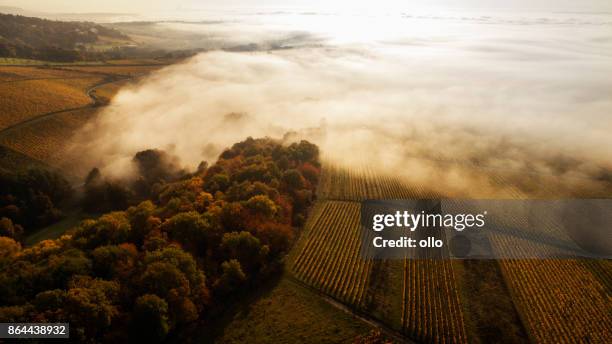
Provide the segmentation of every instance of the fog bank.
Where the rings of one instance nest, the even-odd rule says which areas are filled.
[[[134,153],[145,148],[162,148],[177,154],[184,165],[194,168],[200,160],[214,161],[222,149],[248,136],[293,139],[306,138],[320,145],[326,158],[338,164],[355,165],[368,164],[421,183],[431,183],[451,194],[460,194],[471,189],[471,179],[480,180],[489,170],[514,175],[540,174],[557,178],[564,184],[587,180],[596,188],[611,180],[612,78],[612,40],[606,18],[598,22],[550,23],[545,17],[528,25],[492,17],[482,22],[473,20],[404,18],[370,18],[364,24],[354,18],[344,21],[349,27],[314,25],[310,33],[302,22],[303,39],[309,43],[316,37],[324,39],[320,45],[297,44],[280,49],[251,52],[214,52],[203,53],[181,64],[164,68],[137,85],[121,91],[107,108],[76,136],[73,151],[82,156],[85,167],[99,166],[110,175],[124,174]],[[274,31],[279,32],[279,18],[270,17]],[[262,44],[259,31],[252,39],[255,45]],[[233,23],[238,33],[243,26]],[[350,27],[359,30],[351,36]],[[328,19],[317,18],[315,24]]]

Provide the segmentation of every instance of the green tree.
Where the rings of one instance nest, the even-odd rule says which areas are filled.
[[[244,284],[247,279],[245,274],[242,270],[241,264],[237,259],[233,259],[223,262],[221,265],[223,271],[221,276],[216,282],[214,286],[215,287],[215,291],[221,294],[229,294],[238,290],[238,288]]]
[[[93,270],[97,276],[104,278],[111,278],[122,272],[130,272],[133,268],[137,253],[136,249],[130,244],[121,246],[113,245],[102,246],[95,249],[91,254],[93,262]]]
[[[161,297],[167,297],[171,290],[175,289],[180,292],[181,295],[188,295],[190,292],[189,282],[185,275],[175,266],[166,262],[154,262],[147,266],[141,278],[141,283],[142,288],[145,292],[155,294]]]
[[[147,343],[160,343],[165,339],[170,330],[170,326],[168,316],[168,305],[166,301],[156,295],[150,294],[146,294],[137,298],[133,313],[132,327],[131,328],[133,337],[135,341],[141,341]]]
[[[148,220],[154,213],[156,209],[155,205],[149,200],[142,202],[136,206],[131,207],[126,211],[130,224],[132,230],[130,239],[138,244],[142,244],[144,238],[147,234],[152,228],[151,224]]]
[[[119,289],[119,285],[117,282],[92,279],[88,277],[73,279],[66,295],[64,307],[64,311],[68,314],[68,318],[71,325],[71,334],[74,327],[78,337],[81,333],[83,337],[78,339],[83,340],[87,338],[95,338],[110,330],[112,322],[119,313],[119,311],[116,305]]]
[[[23,233],[23,228],[19,225],[15,225],[11,219],[4,217],[3,216],[0,220],[0,237],[7,237],[15,239],[19,239]]]
[[[66,301],[67,294],[66,291],[59,289],[55,289],[51,290],[47,290],[37,294],[33,302],[37,310],[42,311],[55,310],[63,307]]]
[[[206,240],[208,236],[210,225],[207,220],[198,213],[194,211],[189,212],[182,212],[165,221],[162,225],[162,230],[166,232],[171,240],[175,240],[188,249],[193,252],[204,252],[206,248]]]
[[[102,216],[97,220],[83,221],[74,234],[74,238],[83,246],[89,248],[94,248],[100,246],[112,244],[117,244],[127,242],[130,237],[131,227],[130,222],[127,217],[125,212],[112,212]]]
[[[162,250],[149,253],[145,256],[144,262],[147,264],[151,264],[157,262],[167,263],[175,267],[181,272],[188,282],[191,298],[197,306],[201,308],[208,303],[208,291],[206,283],[206,277],[203,271],[199,269],[192,255],[180,249],[173,247],[168,247]]]
[[[78,249],[72,248],[55,255],[51,255],[46,264],[45,268],[46,272],[41,275],[41,279],[47,282],[40,286],[41,288],[50,287],[47,289],[56,288],[64,288],[73,276],[82,275],[90,275],[92,268],[92,263],[85,254],[84,252]]]
[[[217,173],[208,180],[205,185],[205,189],[212,194],[218,191],[224,192],[230,185],[230,179],[227,174],[221,173]]]
[[[242,267],[249,273],[255,273],[261,268],[269,250],[267,246],[262,246],[259,240],[250,233],[245,231],[240,232],[233,232],[224,234],[221,245],[221,247],[230,259],[237,259]]]
[[[294,143],[289,146],[288,149],[292,158],[295,160],[302,162],[309,162],[318,163],[319,150],[317,146],[307,141],[303,140],[298,143]]]

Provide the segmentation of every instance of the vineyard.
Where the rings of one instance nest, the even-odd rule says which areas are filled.
[[[125,79],[114,82],[105,84],[100,86],[95,89],[94,94],[96,98],[100,103],[105,105],[110,103],[111,99],[119,92],[119,90],[135,82],[131,79]]]
[[[318,191],[319,199],[330,200],[361,201],[368,199],[399,199],[422,198],[434,198],[435,194],[425,188],[419,187],[410,187],[403,181],[395,177],[382,174],[367,166],[352,168],[344,168],[330,163],[326,163],[323,169]]]
[[[480,275],[473,274],[458,282],[457,271],[464,272],[467,262],[443,260],[407,260],[402,261],[366,260],[360,257],[360,202],[366,199],[424,198],[435,195],[422,187],[412,187],[406,182],[397,178],[378,174],[372,169],[365,167],[346,169],[326,163],[323,169],[318,195],[319,199],[291,256],[291,272],[295,278],[358,311],[380,321],[411,339],[424,342],[445,343],[463,343],[476,341],[481,326],[501,320],[486,318],[494,314],[503,314],[507,329],[499,329],[525,339],[520,333],[523,326],[530,340],[536,343],[580,342],[587,343],[608,343],[612,337],[612,306],[610,293],[612,266],[608,261],[547,260],[505,260],[480,264],[478,268],[485,272],[500,270],[497,280],[479,282]],[[518,237],[493,233],[488,237],[493,249],[500,254],[527,244],[517,242]],[[524,199],[531,197],[525,191],[511,185],[509,179],[502,174],[491,173],[491,184],[506,185],[502,192],[507,198]],[[528,223],[510,211],[497,222],[524,230],[530,235]],[[544,232],[537,235],[565,241],[570,238],[550,222]],[[471,309],[481,309],[479,326],[473,318],[468,327],[465,312]],[[479,284],[483,289],[470,295],[460,292],[459,288]],[[488,312],[486,302],[499,302],[501,310]],[[543,188],[547,195],[554,195],[554,187]],[[486,190],[474,188],[472,192],[486,194]],[[495,291],[487,291],[487,286],[494,286]],[[539,245],[536,239],[528,245]]]
[[[360,248],[359,204],[352,202],[324,202],[316,211],[309,229],[308,237],[302,249],[293,266],[293,270],[297,278],[334,297],[358,308],[363,308],[372,264],[372,260],[365,260],[360,257]]]
[[[75,66],[66,65],[48,66],[0,66],[0,108],[3,115],[0,119],[0,144],[6,153],[0,156],[0,166],[9,170],[21,164],[16,161],[28,161],[24,166],[39,164],[47,165],[66,170],[69,175],[86,173],[88,171],[75,171],[73,158],[65,154],[69,139],[74,132],[92,118],[97,111],[96,106],[108,104],[113,96],[124,86],[149,72],[164,66],[161,62],[146,64],[133,64],[140,61],[119,61],[117,65]]]
[[[68,109],[81,107],[89,104],[91,100],[86,93],[86,88],[99,82],[103,79],[98,76],[90,76],[88,77],[73,79],[58,79],[30,80],[6,82],[0,83],[0,93],[2,96],[0,99],[0,105],[3,115],[0,119],[0,129],[3,129],[34,117],[41,114]]]
[[[612,267],[608,261],[587,260],[531,259],[501,259],[499,262],[501,270],[523,322],[533,342],[540,343],[609,343],[612,338],[612,301],[610,292]],[[525,233],[530,240],[500,233],[489,234],[489,240],[494,250],[503,257],[508,257],[514,254],[529,256],[530,252],[553,251],[554,247],[543,244],[539,241],[551,238],[568,245],[573,244],[569,236],[546,213],[539,213],[543,225],[539,227],[537,232],[529,225],[524,217],[517,217],[515,212],[505,209],[508,213],[497,221],[504,225],[516,228]],[[517,198],[526,199],[530,196],[518,190],[514,191]]]
[[[0,136],[0,145],[7,147],[53,166],[60,167],[66,165],[66,161],[70,158],[64,154],[68,142],[67,138],[76,130],[86,123],[96,111],[93,107],[84,109],[61,113],[41,121],[35,121],[6,132]]]
[[[459,343],[476,342],[483,326],[499,320],[490,316],[502,314],[510,331],[522,332],[516,338],[527,337],[533,343],[611,343],[612,337],[612,263],[608,261],[586,260],[537,260],[519,259],[492,261],[470,271],[468,262],[443,260],[377,260],[361,258],[362,242],[360,224],[361,202],[368,199],[416,199],[449,197],[421,183],[414,183],[366,165],[347,168],[325,162],[318,187],[318,199],[289,258],[290,283],[305,285],[380,323],[413,340],[431,343]],[[161,65],[131,65],[129,60],[113,66],[65,66],[53,68],[0,66],[0,110],[0,168],[9,171],[25,166],[46,164],[69,171],[76,165],[65,153],[68,138],[97,112],[86,90],[110,77],[115,77],[116,81],[101,86],[91,93],[105,105],[120,89],[138,76],[161,67]],[[464,197],[523,199],[580,196],[571,187],[536,174],[522,176],[519,181],[504,171],[487,170],[483,165],[438,160],[432,161],[441,169],[451,165],[482,175],[483,183],[471,185]],[[531,240],[502,233],[491,233],[488,238],[493,250],[501,255],[511,255],[521,248],[535,247],[540,239],[553,238],[561,242],[571,242],[570,238],[550,220],[544,232],[531,232],[528,221],[509,211],[496,221],[500,224],[522,230]],[[290,301],[296,285],[283,285],[282,304],[266,304],[274,314],[281,314],[284,303]],[[609,196],[609,190],[586,185],[576,178],[576,189],[583,190],[591,197]],[[325,320],[309,308],[310,300],[295,305],[324,326]],[[326,325],[315,339],[331,338],[335,329]],[[497,280],[486,283],[479,270],[497,272]],[[503,310],[489,311],[487,302],[505,305]],[[479,283],[480,289],[467,294],[462,289]],[[364,329],[358,328],[342,334],[348,338]],[[262,331],[270,331],[271,323],[261,323]],[[294,332],[289,328],[282,328],[287,338]],[[226,340],[238,342],[244,338],[238,336]],[[468,312],[481,310],[480,318]],[[453,207],[462,207],[460,203],[448,202]]]
[[[0,83],[15,82],[30,80],[53,79],[59,79],[82,78],[84,75],[80,72],[75,72],[58,69],[47,68],[27,67],[5,66],[0,65]]]
[[[532,341],[538,343],[608,343],[612,338],[612,301],[610,292],[612,268],[609,261],[586,260],[524,259],[501,259],[498,263],[505,281],[522,321]],[[499,225],[513,229],[516,233],[490,233],[488,238],[494,251],[502,257],[521,256],[529,256],[535,252],[554,252],[555,247],[544,243],[552,241],[561,243],[568,246],[575,245],[571,239],[546,212],[538,212],[537,217],[539,225],[536,231],[529,222],[528,215],[530,209],[510,209],[506,206],[497,208],[495,212],[505,214],[493,220]],[[564,188],[556,188],[543,176],[527,176],[527,179],[532,179],[540,182],[535,195],[517,187],[513,181],[502,174],[491,172],[492,180],[498,185],[503,185],[507,198],[526,199],[542,197],[547,198],[559,198],[577,194]],[[461,207],[460,202],[447,201],[451,208]],[[601,191],[585,195],[587,198],[600,196]],[[588,190],[583,184],[579,189]]]
[[[513,292],[515,302],[534,341],[538,343],[570,343],[574,342],[591,343],[609,343],[611,338],[612,316],[610,301],[610,296],[599,281],[585,268],[581,262],[573,260],[548,260],[544,261],[532,260],[502,260],[500,263],[508,284]]]
[[[115,65],[93,66],[76,66],[62,67],[63,70],[94,74],[114,75],[121,76],[137,76],[142,75],[163,67],[163,64],[148,64],[138,65],[140,64],[129,65],[113,64]]]
[[[612,308],[610,292],[610,277],[611,267],[607,261],[590,261],[549,259],[545,260],[525,259],[507,259],[499,261],[504,277],[512,292],[513,299],[533,340],[538,343],[582,342],[587,343],[608,343],[612,337],[610,330],[612,326]],[[529,245],[538,245],[518,238],[495,234],[490,239],[494,249],[503,254],[509,254],[508,250],[529,249]],[[600,270],[595,270],[590,266],[597,266]]]
[[[325,164],[319,190],[320,200],[313,210],[303,234],[298,243],[293,256],[291,271],[297,279],[348,305],[356,310],[367,313],[410,338],[425,342],[446,343],[467,343],[467,338],[454,273],[450,262],[439,260],[406,260],[399,265],[392,261],[368,260],[361,258],[360,215],[360,200],[382,198],[398,199],[415,197],[428,194],[423,188],[413,192],[402,180],[390,177],[379,177],[369,168],[348,170]],[[398,289],[395,293],[389,289]]]
[[[402,320],[404,331],[408,336],[425,342],[448,343],[467,343],[466,334],[463,321],[463,316],[460,304],[455,277],[450,260],[416,260],[410,259],[404,261],[404,306]]]

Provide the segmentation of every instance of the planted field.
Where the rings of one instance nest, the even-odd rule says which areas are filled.
[[[458,286],[450,260],[417,260],[409,259],[404,261],[404,299],[402,303],[404,307],[402,316],[403,330],[408,336],[425,342],[446,343],[467,343],[463,312],[460,305]]]
[[[0,145],[0,172],[11,173],[29,169],[30,168],[39,168],[46,167],[46,164],[27,155],[16,151],[10,148]]]
[[[169,59],[145,58],[137,59],[135,57],[134,59],[112,60],[107,61],[108,64],[115,65],[165,65],[169,63],[173,62],[173,60]]]
[[[418,198],[426,198],[431,197],[434,195],[424,188],[417,186],[408,186],[405,182],[398,178],[378,173],[371,168],[365,165],[357,168],[344,168],[327,162],[324,166],[319,186],[318,193],[320,199],[361,201],[368,199],[395,199]]]
[[[420,193],[427,194],[424,190],[414,191],[398,179],[377,175],[371,170],[365,168],[352,171],[328,165],[323,170],[319,197],[328,200],[319,202],[313,210],[305,229],[295,249],[291,270],[295,277],[307,284],[382,322],[409,337],[420,341],[442,343],[467,343],[463,313],[459,298],[458,287],[451,262],[439,260],[366,260],[361,258],[360,215],[361,203],[354,201],[372,198],[413,198]]]
[[[297,278],[402,332],[408,337],[425,342],[461,343],[471,341],[486,342],[502,333],[509,340],[524,341],[527,336],[535,343],[581,342],[588,343],[607,343],[612,339],[612,303],[610,286],[612,279],[612,264],[607,261],[541,260],[504,260],[490,264],[478,264],[461,261],[431,260],[375,261],[367,268],[368,282],[365,286],[345,271],[361,271],[359,252],[359,202],[365,199],[422,198],[427,194],[424,188],[410,185],[396,178],[381,176],[368,168],[344,169],[327,163],[323,170],[319,190],[319,205],[315,208],[298,246],[292,270]],[[557,228],[552,220],[541,216],[546,228],[537,233],[529,243],[516,243],[520,238],[507,235],[492,234],[490,238],[493,249],[500,253],[529,245],[543,245],[537,240],[571,242],[568,236]],[[507,198],[526,199],[531,197],[528,185],[513,183],[511,178],[495,171],[486,171],[491,185],[503,185],[498,194]],[[508,208],[507,214],[495,219],[501,226],[523,229],[533,237],[527,219]],[[550,197],[569,192],[566,188],[556,188],[544,183],[538,194]],[[472,188],[473,196],[488,194],[488,185]],[[350,292],[367,288],[364,296]],[[545,179],[532,176],[530,183]],[[349,287],[343,281],[348,279],[353,286]],[[472,288],[463,292],[458,288]],[[347,269],[345,265],[355,266]]]
[[[464,319],[468,341],[475,344],[483,344],[497,342],[502,338],[504,343],[520,343],[529,342],[528,336],[504,279],[498,262],[494,260],[456,260],[451,262],[457,279],[457,284],[461,302],[464,309]]]
[[[62,69],[72,71],[97,74],[113,75],[120,76],[136,76],[148,73],[154,70],[160,69],[164,66],[163,64],[129,65],[122,66],[124,65],[109,65],[87,66],[72,66],[62,67]]]
[[[0,83],[0,108],[2,112],[0,119],[0,130],[40,115],[63,110],[82,107],[86,106],[92,102],[91,98],[86,94],[86,89],[103,80],[99,77],[88,77],[80,79],[61,79],[31,80],[7,83]]]
[[[70,166],[74,157],[67,156],[65,149],[71,136],[94,115],[97,110],[94,105],[106,105],[119,90],[134,78],[125,75],[142,75],[143,71],[149,71],[162,66],[131,66],[89,67],[64,65],[54,67],[0,66],[0,114],[0,143],[9,153],[2,160],[2,166],[9,167],[15,165],[12,161],[20,157],[29,157],[34,161],[60,168]],[[70,174],[76,173],[73,167],[69,167]]]
[[[6,131],[0,135],[0,144],[21,153],[54,166],[61,166],[64,161],[69,158],[63,153],[67,145],[72,134],[94,115],[96,108],[86,108],[79,110],[65,112],[26,123],[16,128]]]
[[[358,203],[350,202],[324,202],[316,211],[303,238],[304,242],[293,264],[292,271],[297,278],[333,297],[357,308],[362,308],[365,304],[365,297],[373,261],[360,258],[360,251],[361,247],[359,217],[360,207]]]
[[[612,266],[609,261],[586,260],[530,259],[503,259],[498,261],[503,278],[524,326],[531,340],[537,343],[609,343],[612,338],[612,296],[610,288],[612,273]],[[518,250],[528,250],[536,253],[555,248],[544,243],[551,242],[560,242],[569,245],[573,243],[567,234],[551,219],[546,214],[538,213],[539,219],[546,225],[541,227],[535,232],[525,217],[516,217],[516,212],[506,208],[508,214],[495,219],[498,224],[520,230],[530,239],[499,233],[493,233],[488,237],[492,247],[500,256],[510,256]],[[526,199],[531,197],[507,181],[503,181],[513,198]],[[564,190],[544,189],[549,197],[563,197]]]
[[[255,337],[259,343],[352,343],[356,337],[368,333],[370,327],[346,313],[333,307],[323,300],[318,295],[289,279],[284,278],[271,291],[252,304],[242,309],[230,319],[225,332],[215,336],[218,342],[227,343],[239,343],[252,342]],[[205,338],[209,340],[211,336],[207,335]]]
[[[98,102],[102,104],[106,104],[110,103],[111,99],[118,93],[120,89],[134,82],[132,79],[124,79],[114,82],[105,84],[101,86],[96,88],[93,94],[96,98]]]
[[[572,260],[537,260],[521,259],[519,260],[503,260],[499,262],[506,281],[510,288],[515,304],[532,339],[538,343],[609,343],[612,338],[612,301],[609,288],[604,284],[609,277],[609,266],[602,265],[599,278],[588,265],[595,263]],[[516,239],[499,236],[495,236],[492,241],[494,248],[498,250],[515,249],[525,244],[516,245]]]
[[[26,67],[4,66],[0,66],[0,83],[9,82],[14,82],[23,80],[40,79],[56,79],[77,78],[81,78],[94,75],[89,75],[79,72],[43,67]]]
[[[4,57],[0,58],[0,65],[42,65],[48,62],[44,61],[38,60],[19,58],[9,58]]]

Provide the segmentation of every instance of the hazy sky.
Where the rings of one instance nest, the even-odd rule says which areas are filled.
[[[56,12],[140,12],[156,10],[167,10],[205,8],[222,8],[230,6],[259,8],[273,7],[334,8],[371,8],[380,9],[432,7],[453,8],[478,8],[487,9],[502,8],[525,9],[592,11],[612,11],[612,1],[608,0],[461,0],[414,0],[410,1],[394,0],[247,0],[178,0],[174,1],[152,0],[116,0],[94,1],[66,0],[0,0],[0,5],[19,7],[30,10]]]

